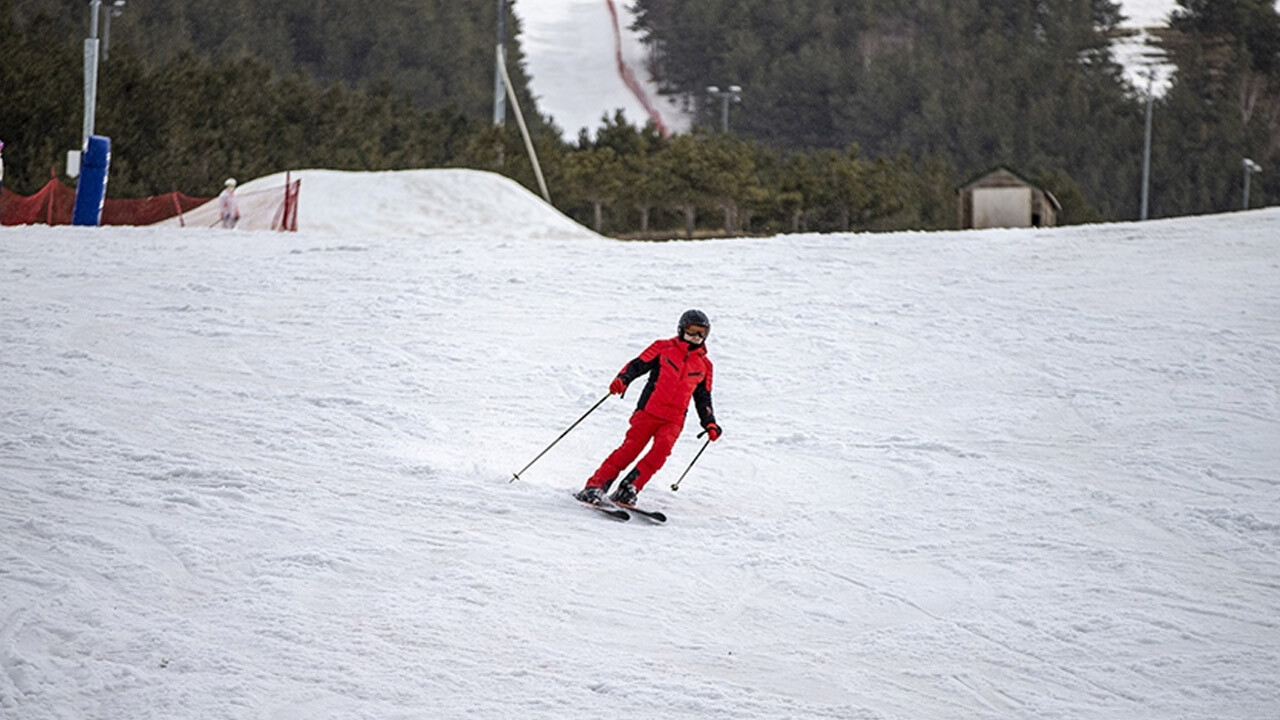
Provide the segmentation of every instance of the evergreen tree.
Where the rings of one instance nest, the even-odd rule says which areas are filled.
[[[676,136],[657,156],[653,166],[657,174],[663,180],[661,200],[668,206],[682,215],[685,239],[693,239],[695,233],[698,209],[709,201],[709,188],[711,181],[707,168],[708,161],[703,138],[695,134]]]
[[[1240,205],[1244,157],[1274,168],[1280,159],[1280,14],[1268,0],[1232,0],[1221,2],[1180,0],[1171,23],[1174,32],[1164,43],[1178,68],[1171,89],[1161,103],[1158,116],[1170,118],[1157,129],[1153,159],[1152,214],[1169,215],[1237,209]],[[1272,172],[1256,177],[1250,205],[1256,206],[1275,198],[1280,185]]]
[[[637,225],[642,238],[647,239],[651,236],[653,213],[663,202],[667,188],[667,182],[661,171],[660,157],[668,143],[653,127],[651,123],[642,131],[615,123],[611,126],[607,123],[597,135],[597,147],[609,147],[619,151],[622,164],[622,188],[620,194],[620,204],[637,212]],[[623,120],[620,113],[616,120]]]
[[[280,74],[303,72],[323,85],[338,83],[354,89],[369,90],[386,80],[395,95],[410,97],[416,107],[483,117],[491,115],[497,19],[493,0],[386,0],[372,5],[343,0],[317,0],[305,4],[283,0],[168,0],[157,3],[131,3],[112,23],[112,55],[117,47],[130,44],[151,65],[167,64],[185,53],[212,62],[254,57]],[[60,42],[78,42],[88,34],[88,4],[71,13],[62,0],[11,0],[3,14],[25,27],[41,15],[52,19]],[[518,17],[510,10],[514,0],[504,0],[507,66],[530,125],[540,131],[548,126],[528,88]]]
[[[615,201],[622,187],[622,167],[616,151],[609,147],[580,149],[567,155],[564,159],[563,191],[568,198],[567,204],[582,202],[590,205],[592,210],[592,228],[598,233],[603,232],[603,212],[605,205]]]
[[[703,172],[707,174],[706,190],[707,198],[723,212],[725,233],[732,235],[739,233],[742,207],[756,201],[762,189],[756,172],[751,145],[723,135],[718,135],[704,142],[705,165]]]
[[[48,49],[64,44],[60,25],[48,16],[35,16],[24,30],[13,23],[8,0],[0,6],[0,83],[0,137],[5,143],[5,187],[11,191],[26,194],[32,193],[48,182],[50,169],[60,166],[67,150],[80,146],[82,130],[82,84],[76,80],[81,67],[79,56],[68,52],[52,52]]]

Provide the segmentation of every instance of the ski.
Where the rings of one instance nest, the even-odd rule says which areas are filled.
[[[641,516],[649,520],[660,524],[666,522],[667,518],[665,514],[659,511],[643,509],[630,504],[613,503],[618,507]]]
[[[574,499],[575,501],[584,506],[598,511],[618,521],[628,521],[630,518],[630,513],[619,507],[609,504],[597,504]]]

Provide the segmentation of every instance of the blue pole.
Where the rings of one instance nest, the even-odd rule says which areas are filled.
[[[104,136],[90,135],[81,163],[81,170],[76,193],[72,224],[82,226],[98,226],[100,223],[107,182],[110,159],[110,139]]]

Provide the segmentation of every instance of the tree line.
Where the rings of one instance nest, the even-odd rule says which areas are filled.
[[[340,0],[169,0],[129,4],[111,19],[111,45],[129,44],[152,65],[167,64],[188,55],[214,62],[254,57],[282,76],[300,73],[325,86],[338,83],[357,90],[373,90],[384,84],[419,107],[440,110],[452,109],[469,116],[482,117],[491,111],[497,11],[495,0],[386,0],[373,4]],[[3,0],[0,12],[22,28],[39,23],[77,46],[88,33],[88,3],[84,0]],[[510,74],[525,103],[530,101],[523,65],[519,18],[511,11],[512,0],[503,0]]]
[[[362,90],[337,81],[326,85],[303,73],[281,74],[254,56],[214,59],[185,51],[168,60],[145,58],[118,35],[99,81],[96,128],[114,144],[109,197],[139,197],[177,190],[194,195],[215,195],[225,177],[252,178],[288,169],[386,170],[428,167],[468,167],[502,172],[531,188],[536,187],[531,164],[513,123],[495,128],[488,117],[453,109],[426,109],[385,81]],[[620,112],[602,117],[599,131],[567,143],[549,124],[536,130],[535,146],[558,208],[603,233],[640,237],[689,236],[708,231],[757,232],[949,226],[953,213],[950,195],[956,171],[935,161],[920,163],[905,155],[892,159],[864,159],[856,147],[786,154],[763,145],[702,131],[666,139],[651,126],[635,127]],[[42,186],[80,140],[83,78],[78,40],[68,40],[61,22],[37,15],[20,25],[0,14],[0,34],[11,39],[0,48],[0,130],[5,132],[8,188],[27,195]]]
[[[1092,212],[1108,220],[1133,219],[1139,212],[1146,87],[1131,88],[1108,48],[1122,17],[1113,0],[791,0],[636,0],[639,27],[652,51],[652,70],[665,92],[689,98],[706,124],[713,123],[719,104],[703,90],[708,85],[742,85],[743,101],[733,120],[735,134],[779,148],[840,148],[856,142],[868,156],[936,157],[966,173],[1004,163],[1025,173],[1071,181]],[[1239,207],[1240,167],[1243,156],[1276,167],[1280,94],[1277,47],[1280,25],[1273,0],[1179,0],[1171,31],[1162,36],[1176,71],[1172,89],[1155,104],[1152,176],[1152,216],[1220,211]],[[1280,181],[1274,173],[1260,178],[1262,196],[1275,200]]]
[[[1114,4],[1105,0],[979,3],[975,0],[904,5],[876,0],[706,0],[697,4],[638,0],[639,21],[654,51],[654,67],[667,91],[684,94],[701,115],[696,131],[668,139],[619,113],[603,117],[597,131],[568,140],[539,113],[516,61],[511,68],[556,207],[589,226],[619,237],[953,227],[956,186],[995,164],[1008,164],[1058,196],[1066,223],[1133,218],[1138,203],[1143,99],[1125,84],[1105,45],[1105,31],[1118,21]],[[190,38],[153,50],[113,27],[111,56],[100,79],[97,128],[113,139],[112,198],[176,191],[212,195],[229,174],[244,179],[308,166],[354,170],[467,167],[499,171],[534,189],[534,176],[514,124],[491,125],[492,58],[460,58],[430,71],[470,76],[468,85],[485,88],[483,100],[442,89],[430,97],[406,91],[388,76],[370,79],[344,64],[329,77],[295,68],[288,72],[248,49],[250,36],[224,29],[213,52],[195,42],[209,36],[185,25]],[[1267,0],[1184,0],[1164,43],[1178,69],[1172,89],[1156,105],[1151,213],[1153,217],[1238,208],[1240,159],[1246,154],[1267,167],[1280,158],[1280,93],[1276,82],[1280,24]],[[83,76],[80,40],[62,17],[13,10],[12,0],[0,0],[0,137],[6,141],[6,187],[32,193],[79,143]],[[729,134],[718,132],[718,110],[701,89],[714,80],[746,87]],[[480,0],[454,6],[480,44]],[[1276,172],[1253,178],[1257,202],[1276,195]],[[362,47],[363,26],[355,22],[337,43]],[[256,17],[253,5],[232,3],[218,12]],[[198,4],[192,0],[171,6],[193,18]],[[286,12],[265,1],[261,13]],[[713,38],[711,19],[723,23]]]

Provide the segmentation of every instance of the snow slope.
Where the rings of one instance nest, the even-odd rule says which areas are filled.
[[[657,88],[644,69],[646,52],[638,36],[629,29],[634,20],[628,3],[618,0],[517,0],[512,7],[522,22],[521,46],[524,52],[532,90],[543,113],[551,115],[570,141],[585,127],[592,136],[602,124],[602,118],[622,109],[629,123],[642,126],[651,117],[643,101],[619,72],[619,59],[632,74],[645,98],[659,115],[663,125],[673,132],[687,131],[691,122],[689,117],[657,93]]]
[[[1121,11],[1127,19],[1124,25],[1135,28],[1152,27],[1167,25],[1171,13],[1178,8],[1176,0],[1120,0]]]
[[[1145,97],[1148,88],[1159,98],[1169,89],[1175,69],[1149,30],[1167,25],[1171,14],[1177,7],[1175,0],[1123,0],[1119,3],[1126,20],[1119,26],[1133,34],[1113,39],[1112,48],[1116,61],[1125,69],[1125,76],[1134,88]]]
[[[384,209],[385,233],[363,223],[340,235],[142,228],[4,228],[0,242],[0,717],[25,720],[113,718],[903,718],[1265,718],[1280,709],[1280,211],[1041,231],[805,236],[682,243],[620,243],[589,235],[492,176],[467,177],[466,224],[411,235],[434,221],[400,202]],[[513,484],[515,472],[598,399],[618,368],[693,305],[712,315],[717,410],[725,429],[674,494],[668,488],[701,446],[691,426],[643,498],[673,517],[667,527],[602,520],[568,498],[621,436],[636,395],[607,402]],[[302,195],[336,208],[354,198],[459,192],[453,175],[360,174]]]

